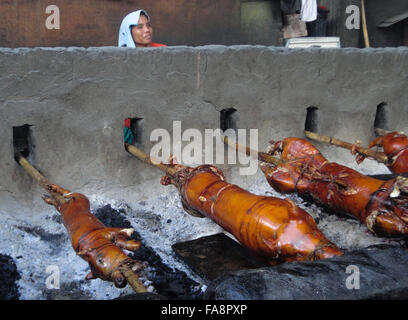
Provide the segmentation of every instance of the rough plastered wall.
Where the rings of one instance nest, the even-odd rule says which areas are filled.
[[[319,107],[320,132],[350,141],[361,140],[364,145],[374,136],[372,127],[377,104],[383,101],[388,102],[390,110],[390,125],[395,129],[407,131],[408,71],[408,49],[320,49],[296,50],[259,46],[205,46],[196,48],[178,47],[138,50],[122,48],[70,48],[0,49],[0,190],[0,212],[12,215],[26,214],[33,215],[44,207],[40,195],[45,192],[13,161],[12,127],[31,123],[35,147],[31,161],[52,182],[85,194],[102,194],[106,199],[121,200],[132,203],[164,193],[175,192],[175,188],[161,186],[159,180],[162,172],[139,161],[126,153],[123,147],[123,120],[128,116],[142,118],[142,147],[148,152],[153,145],[149,140],[152,129],[163,128],[172,132],[173,121],[181,120],[182,128],[213,129],[220,126],[220,111],[225,108],[236,108],[237,128],[259,129],[259,149],[264,149],[270,139],[279,139],[289,136],[303,137],[303,128],[307,106],[314,105]],[[357,168],[348,151],[317,144],[328,158]],[[252,184],[260,172],[252,176],[240,176],[236,166],[221,165],[230,181],[245,187]],[[363,164],[365,172],[387,172],[383,167],[366,160]]]

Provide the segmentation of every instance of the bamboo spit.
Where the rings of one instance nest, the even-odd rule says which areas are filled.
[[[389,163],[389,159],[387,155],[383,152],[379,152],[371,149],[362,147],[357,145],[346,142],[332,137],[321,135],[317,133],[305,130],[305,134],[309,139],[330,144],[341,147],[345,149],[351,150],[354,148],[356,152],[357,152],[367,157],[373,158],[379,162],[386,164]]]
[[[244,153],[249,156],[254,155],[256,155],[256,158],[260,161],[266,162],[271,164],[278,165],[284,163],[282,160],[267,153],[256,151],[248,147],[244,147],[238,143],[236,142],[231,141],[227,136],[224,136],[224,143],[229,146],[240,152]]]

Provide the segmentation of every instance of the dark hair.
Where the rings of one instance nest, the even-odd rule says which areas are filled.
[[[144,15],[147,19],[149,22],[149,16],[143,11],[141,11],[140,16]]]

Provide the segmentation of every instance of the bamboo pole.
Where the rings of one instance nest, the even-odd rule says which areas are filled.
[[[128,283],[136,293],[140,293],[147,292],[147,290],[143,284],[141,282],[139,278],[128,265],[124,264],[122,265],[121,265],[119,269],[126,279]]]
[[[230,141],[227,136],[224,136],[224,143],[229,146],[240,152],[247,154],[249,156],[253,155],[257,155],[257,159],[260,161],[266,162],[275,165],[279,165],[285,162],[284,161],[267,153],[256,151],[248,147],[244,147],[238,143],[236,142]]]
[[[39,184],[42,187],[51,194],[52,197],[56,200],[59,205],[61,205],[67,201],[63,196],[48,189],[48,186],[50,183],[46,177],[44,176],[33,166],[31,164],[26,158],[20,155],[18,155],[18,162],[34,180],[36,180]]]
[[[174,175],[176,174],[177,170],[173,165],[169,164],[164,164],[151,158],[151,157],[141,150],[134,146],[129,144],[125,143],[125,148],[128,152],[136,157],[146,163],[154,166],[158,168],[167,174]]]
[[[361,2],[362,20],[363,28],[363,32],[365,44],[365,48],[370,48],[369,35],[368,37],[367,25],[366,14],[365,5],[365,1],[363,0]]]
[[[327,143],[347,149],[351,150],[354,145],[350,143],[334,138],[327,136],[320,135],[320,134],[308,131],[305,130],[305,135],[310,139],[321,142]],[[385,164],[389,162],[388,156],[383,152],[378,152],[368,148],[357,146],[355,149],[357,152],[367,157],[371,157],[380,162]]]

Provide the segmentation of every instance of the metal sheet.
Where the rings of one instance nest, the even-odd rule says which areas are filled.
[[[201,276],[209,280],[213,280],[218,277],[228,272],[247,269],[253,269],[259,267],[267,266],[269,264],[260,261],[256,258],[238,243],[222,233],[199,238],[195,240],[177,243],[172,246],[175,253],[181,259],[194,271]]]
[[[401,14],[394,16],[383,21],[379,24],[376,26],[382,28],[388,27],[399,22],[408,18],[408,11]]]

